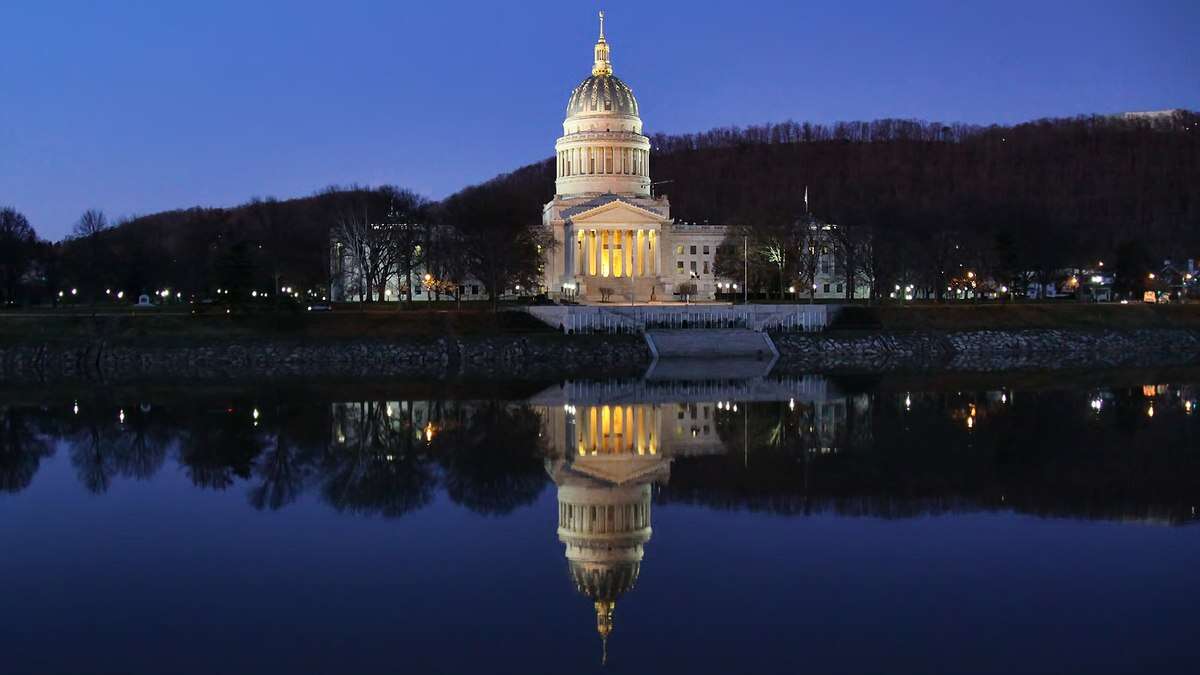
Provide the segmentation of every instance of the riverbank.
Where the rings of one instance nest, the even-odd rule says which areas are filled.
[[[1098,368],[1184,366],[1200,364],[1200,329],[1144,328],[1135,330],[1029,329],[1001,330],[888,332],[836,331],[821,334],[792,333],[772,335],[781,357],[774,370],[786,373],[809,372],[879,372],[927,370],[977,372]]]
[[[377,311],[312,315],[277,314],[226,317],[175,315],[144,316],[128,315],[22,317],[0,316],[0,379],[6,382],[99,381],[242,381],[252,379],[304,377],[351,378],[391,377],[528,381],[641,376],[654,359],[644,339],[638,334],[564,335],[520,312]],[[1171,367],[1200,365],[1200,307],[1136,307],[1061,306],[1062,313],[1051,313],[1043,306],[992,306],[853,308],[840,312],[834,329],[822,333],[778,332],[770,334],[780,355],[774,373],[990,372],[1137,367]],[[853,327],[871,320],[888,328]],[[1114,317],[1110,325],[1093,323]],[[703,364],[693,369],[703,377]]]
[[[146,342],[96,340],[0,345],[0,379],[7,382],[183,380],[222,381],[293,377],[554,380],[605,377],[636,377],[643,374],[653,359],[645,341],[639,335],[600,335],[568,336],[551,333],[482,336],[364,338],[188,339],[169,344],[160,339]],[[986,372],[1102,368],[1188,366],[1200,364],[1200,331],[1181,329],[1103,330],[1034,330],[885,333],[840,331],[824,333],[778,333],[771,336],[780,354],[773,373]],[[706,361],[698,361],[694,370],[702,377]]]

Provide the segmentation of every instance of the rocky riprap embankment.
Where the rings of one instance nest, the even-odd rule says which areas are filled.
[[[987,330],[938,333],[931,332],[900,334],[834,334],[788,333],[772,335],[781,357],[778,367],[787,370],[825,370],[832,369],[889,370],[908,368],[933,368],[982,371],[1079,367],[1154,366],[1200,362],[1200,332],[1181,329],[1146,329],[1134,331],[1029,329],[1025,330]]]
[[[374,377],[383,376],[447,378],[469,376],[524,379],[529,378],[556,379],[574,374],[602,372],[624,364],[634,373],[643,371],[650,358],[643,340],[636,336],[607,336],[603,338],[570,338],[554,335],[533,335],[423,339],[306,341],[262,340],[169,345],[109,344],[101,340],[77,345],[30,345],[0,346],[0,381],[49,381],[67,379],[105,380],[174,379],[237,379],[271,377]]]
[[[229,380],[282,377],[360,377],[537,379],[554,380],[587,376],[639,376],[652,359],[641,335],[566,336],[550,334],[381,340],[232,340],[187,344],[109,343],[99,340],[77,344],[0,345],[0,381],[9,383],[79,379],[97,381],[176,380]],[[925,369],[980,371],[1138,366],[1200,365],[1200,332],[1180,329],[1149,329],[1130,331],[1085,331],[1049,329],[890,334],[784,333],[771,335],[781,355],[775,372],[874,371]]]

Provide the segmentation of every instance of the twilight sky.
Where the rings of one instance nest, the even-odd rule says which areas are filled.
[[[1200,106],[1200,3],[1195,0],[922,0],[654,1],[526,0],[510,3],[198,0],[192,2],[3,0],[0,6],[0,204],[23,210],[43,237],[60,239],[83,210],[95,206],[116,217],[181,207],[234,205],[255,196],[299,197],[331,184],[397,184],[436,198],[551,154],[569,92],[590,70],[598,8],[606,9],[615,72],[635,89],[648,132],[683,132],[791,119],[823,122],[890,117],[1007,124],[1041,117]]]

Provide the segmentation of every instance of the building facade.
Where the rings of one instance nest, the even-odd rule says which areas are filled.
[[[613,73],[612,50],[604,32],[604,18],[601,12],[599,37],[594,47],[592,72],[570,93],[561,132],[555,144],[555,197],[543,206],[543,223],[555,243],[545,251],[540,289],[508,289],[513,297],[542,291],[552,300],[603,301],[633,303],[705,300],[738,296],[743,290],[744,278],[719,278],[716,273],[718,250],[729,245],[727,226],[674,221],[668,196],[655,194],[651,171],[652,146],[643,131],[640,106],[631,88]],[[393,273],[375,294],[377,300],[395,301],[409,297],[417,301],[444,299],[480,300],[489,299],[482,284],[470,279],[449,289],[430,284],[425,269],[417,269],[408,280]],[[368,297],[354,254],[338,247],[332,251],[331,298],[336,301],[357,301]],[[789,286],[791,296],[831,300],[845,297],[844,276],[834,253],[824,250],[812,289]],[[854,297],[865,297],[869,287],[859,284]],[[403,227],[386,223],[375,227]]]
[[[720,294],[735,295],[741,290],[742,279],[722,279],[716,275],[717,251],[727,241],[727,226],[683,223],[672,220],[668,197],[654,194],[651,170],[652,147],[643,130],[639,104],[631,88],[614,74],[610,45],[604,33],[604,18],[601,12],[599,39],[595,45],[592,72],[572,91],[566,107],[563,132],[555,144],[556,194],[543,208],[543,221],[556,243],[546,255],[543,288],[551,298],[602,301],[646,302],[679,300],[685,293],[689,299],[712,300]],[[830,299],[845,297],[842,274],[832,254],[823,256],[813,289],[815,297]],[[791,291],[798,297],[809,295],[803,288]]]
[[[595,45],[592,73],[573,90],[568,101],[562,136],[556,141],[556,195],[543,209],[543,223],[551,232],[556,244],[548,253],[544,269],[544,286],[550,297],[593,301],[608,299],[641,302],[673,300],[685,284],[696,284],[694,298],[712,298],[717,288],[714,269],[716,251],[726,235],[723,227],[682,225],[671,220],[669,198],[654,195],[651,173],[651,144],[643,132],[639,104],[631,88],[613,73],[610,46],[604,33],[604,17],[601,13],[599,39]]]

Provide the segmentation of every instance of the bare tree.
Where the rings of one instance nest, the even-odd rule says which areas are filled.
[[[693,282],[686,282],[678,285],[676,288],[676,293],[684,298],[685,304],[690,302],[691,297],[697,293],[697,285]]]
[[[36,235],[25,216],[11,208],[0,208],[0,304],[15,301],[22,279],[32,264],[33,250],[37,242]]]
[[[87,240],[96,237],[110,228],[106,217],[102,210],[94,209],[89,209],[83,213],[79,219],[73,227],[72,236],[77,239]]]
[[[387,280],[394,266],[394,255],[396,248],[391,242],[396,230],[386,224],[370,223],[365,205],[361,209],[353,205],[342,210],[336,217],[333,232],[334,240],[344,248],[350,264],[355,270],[361,299],[369,302],[375,299],[374,293],[382,302]]]
[[[83,213],[72,229],[72,238],[77,241],[83,258],[79,277],[84,284],[83,294],[94,302],[99,296],[99,288],[106,269],[105,262],[106,252],[104,238],[110,227],[107,218],[101,210],[89,209]]]
[[[389,202],[387,222],[391,230],[387,239],[387,244],[391,250],[389,256],[393,262],[399,282],[398,292],[404,294],[407,303],[411,304],[413,279],[427,259],[429,250],[429,241],[430,229],[426,221],[428,217],[428,204],[426,200],[413,192],[389,187],[385,189],[389,196]]]

